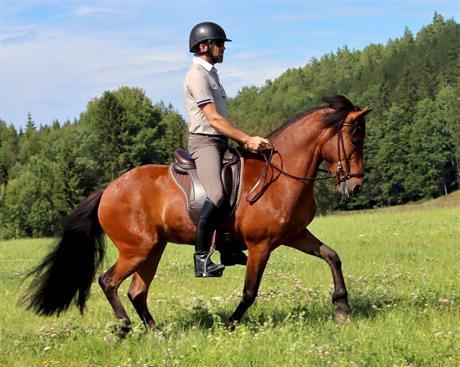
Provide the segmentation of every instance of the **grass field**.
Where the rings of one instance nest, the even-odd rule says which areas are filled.
[[[98,286],[94,283],[86,314],[82,316],[74,309],[58,318],[40,318],[18,306],[17,299],[26,286],[22,277],[46,252],[52,239],[0,241],[0,366],[412,366],[460,366],[460,310],[459,306],[460,208],[456,196],[449,200],[387,210],[359,212],[348,215],[334,215],[316,218],[310,228],[320,238],[340,253],[353,311],[352,323],[338,326],[334,320],[334,309],[330,301],[332,279],[327,263],[283,246],[273,253],[263,279],[258,299],[234,332],[230,333],[221,326],[237,305],[242,290],[244,271],[242,267],[227,268],[222,279],[197,279],[193,277],[192,247],[171,245],[167,248],[149,296],[149,304],[161,332],[145,332],[126,296],[128,282],[124,283],[120,292],[124,303],[135,324],[134,331],[124,340],[118,340],[113,332],[115,319],[111,309]],[[116,256],[113,246],[109,245],[107,267]]]

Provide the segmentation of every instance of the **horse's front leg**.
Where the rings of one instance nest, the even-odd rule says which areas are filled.
[[[227,323],[227,327],[232,330],[236,323],[240,322],[241,319],[246,311],[254,302],[256,298],[265,267],[269,258],[271,251],[271,249],[268,244],[257,244],[259,245],[248,246],[248,259],[246,267],[245,281],[242,299],[234,312],[231,316]]]
[[[288,238],[284,243],[285,245],[299,250],[305,253],[321,258],[327,262],[331,269],[334,285],[334,291],[332,295],[332,302],[338,305],[336,312],[336,318],[337,322],[342,323],[348,320],[351,309],[348,302],[348,296],[341,268],[341,261],[337,253],[318,239],[306,229],[305,229],[296,235]]]

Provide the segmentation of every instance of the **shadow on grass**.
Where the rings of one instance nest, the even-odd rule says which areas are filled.
[[[252,312],[248,312],[242,319],[241,324],[251,329],[256,330],[265,325],[270,325],[274,327],[284,324],[299,322],[313,324],[321,324],[335,319],[335,310],[336,306],[332,304],[328,305],[323,303],[309,303],[307,304],[295,304],[291,307],[287,306],[283,307],[278,305],[268,310],[258,309],[257,304],[251,308]],[[371,319],[391,311],[394,308],[387,305],[401,304],[408,300],[397,299],[394,297],[377,296],[371,297],[358,294],[351,297],[350,302],[352,310],[352,320],[363,319]],[[210,312],[207,308],[201,308],[199,309],[183,310],[178,318],[173,321],[184,330],[197,329],[209,329],[224,325],[231,315],[231,312],[223,311]],[[265,303],[264,308],[268,305]]]
[[[269,325],[273,327],[279,326],[283,324],[299,322],[312,323],[321,323],[334,319],[334,309],[330,307],[314,308],[307,306],[302,306],[298,305],[291,309],[276,309],[268,311],[253,312],[245,315],[240,323],[251,330],[256,331],[262,327]],[[187,330],[193,330],[198,329],[207,330],[216,327],[224,326],[227,321],[230,317],[232,313],[221,311],[211,313],[206,310],[192,310],[183,312],[180,318],[175,320],[176,324],[182,329]]]
[[[328,322],[335,322],[335,305],[326,301],[323,297],[313,298],[309,297],[305,298],[300,297],[295,300],[288,298],[280,298],[272,302],[266,299],[261,299],[252,306],[242,320],[240,324],[252,330],[257,330],[267,325],[274,326],[302,323],[314,326]],[[369,320],[379,317],[385,317],[396,310],[404,312],[411,312],[429,309],[446,310],[454,309],[458,302],[458,297],[453,296],[448,292],[431,291],[417,293],[381,292],[376,290],[372,293],[355,291],[351,294],[349,300],[352,311],[351,320]],[[207,329],[218,328],[225,324],[232,314],[233,309],[209,307],[205,304],[201,304],[192,308],[182,309],[170,322],[184,330],[193,329]]]
[[[394,297],[386,296],[377,296],[369,297],[358,294],[353,296],[350,300],[350,304],[352,309],[352,317],[359,319],[370,319],[382,314],[383,312],[391,310],[386,306],[399,303],[403,300],[399,299],[395,299]]]

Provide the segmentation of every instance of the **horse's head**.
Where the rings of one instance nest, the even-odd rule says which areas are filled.
[[[327,164],[329,171],[333,174],[337,184],[338,191],[347,196],[355,196],[361,191],[364,181],[364,156],[363,147],[365,135],[365,124],[364,117],[372,110],[368,108],[361,109],[353,106],[345,97],[339,96],[334,97],[339,98],[337,103],[331,103],[331,99],[325,98],[325,100],[333,110],[326,119],[329,124],[333,124],[333,133],[323,145],[322,150],[322,155]]]

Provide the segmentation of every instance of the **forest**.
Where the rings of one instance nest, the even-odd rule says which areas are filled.
[[[289,69],[274,80],[267,80],[262,87],[245,86],[229,101],[231,121],[249,133],[265,135],[299,114],[321,104],[321,96],[336,94],[346,95],[357,106],[368,106],[374,110],[366,119],[365,157],[366,181],[363,193],[355,199],[346,199],[337,194],[333,180],[317,182],[315,190],[320,212],[381,207],[442,196],[459,188],[460,174],[460,111],[459,74],[460,28],[456,21],[435,13],[432,23],[422,28],[415,36],[406,28],[400,38],[390,40],[385,44],[371,44],[362,50],[351,50],[345,46],[318,59],[311,59],[302,67]],[[29,113],[24,129],[17,130],[0,118],[0,238],[12,238],[53,236],[59,233],[63,219],[83,198],[133,167],[153,163],[170,163],[175,148],[186,146],[187,132],[185,121],[173,106],[162,103],[154,104],[141,88],[124,86],[112,91],[108,91],[88,102],[87,109],[73,121],[52,121],[37,125]]]

